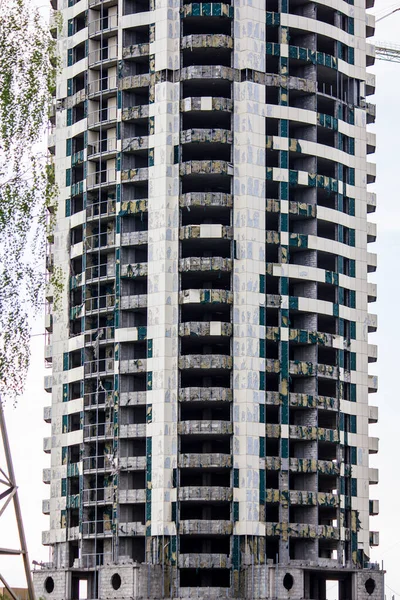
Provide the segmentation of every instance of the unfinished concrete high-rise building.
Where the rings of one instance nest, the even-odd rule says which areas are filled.
[[[88,598],[325,599],[330,585],[338,585],[338,600],[383,599],[383,573],[370,560],[370,547],[377,544],[378,533],[370,530],[369,517],[378,512],[377,501],[370,499],[370,485],[377,482],[377,471],[369,466],[369,454],[377,452],[377,439],[369,436],[369,424],[377,421],[377,408],[368,404],[368,394],[377,390],[367,364],[376,360],[376,347],[368,343],[368,332],[376,330],[376,317],[367,310],[377,294],[367,275],[375,270],[376,257],[366,249],[376,230],[366,217],[375,210],[375,196],[366,189],[374,180],[374,166],[366,160],[376,144],[366,125],[374,121],[374,107],[365,100],[374,90],[374,77],[365,70],[375,59],[367,38],[374,33],[374,18],[366,12],[374,0],[231,0],[197,3],[187,0],[63,0],[51,0],[62,16],[53,25],[61,58],[50,141],[59,189],[57,225],[48,256],[48,268],[61,270],[65,283],[60,311],[48,314],[46,359],[53,369],[46,385],[53,398],[45,417],[53,428],[44,450],[51,454],[51,466],[43,475],[51,490],[43,508],[51,523],[42,540],[51,547],[51,562],[35,574],[38,595],[50,600],[77,600],[86,584]]]

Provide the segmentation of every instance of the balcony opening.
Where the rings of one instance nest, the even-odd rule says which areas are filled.
[[[71,495],[78,495],[80,490],[79,477],[71,477],[69,478],[68,479],[68,494]]]
[[[79,515],[79,509],[70,509],[69,511],[68,526],[71,527],[78,527],[80,522]]]
[[[180,472],[180,487],[189,487],[193,486],[198,487],[231,487],[231,481],[230,483],[231,476],[229,471],[225,470],[221,470],[214,472],[203,469],[200,471],[192,471],[188,469],[185,469]]]
[[[231,144],[213,143],[189,143],[182,145],[182,160],[183,162],[195,160],[222,160],[227,162],[231,162]]]
[[[120,439],[120,454],[121,458],[146,457],[146,440],[142,438],[136,439]]]
[[[121,394],[129,393],[134,392],[146,391],[147,388],[146,383],[146,373],[138,373],[136,374],[124,375],[120,375],[120,386]]]
[[[190,587],[188,588],[217,587],[221,587],[230,588],[230,569],[218,569],[214,568],[212,569],[180,569],[179,573],[180,575],[180,587],[183,588]]]
[[[337,364],[337,350],[333,348],[319,347],[318,348],[318,363],[332,366],[336,366]]]
[[[146,471],[135,471],[137,472],[122,473],[120,478],[119,487],[120,490],[141,490],[146,488]]]
[[[317,34],[317,51],[327,54],[331,56],[335,56],[336,54],[335,49],[336,41],[333,39],[323,35]],[[331,10],[333,14],[336,12],[333,8]],[[316,10],[318,11],[319,6]],[[323,9],[324,7],[320,7]]]
[[[132,45],[143,44],[148,44],[150,40],[149,26],[145,25],[131,28],[123,30],[123,44],[124,48],[128,47]]]
[[[79,543],[78,541],[68,542],[69,568],[73,568],[75,561],[79,560]]]
[[[68,415],[68,432],[77,431],[80,429],[80,413],[74,413],[70,415]]]
[[[301,439],[300,441],[296,440],[290,440],[289,445],[289,457],[299,459],[308,459],[315,458],[315,442]]]
[[[74,107],[72,110],[73,111],[72,116],[72,120],[73,124],[74,124],[84,119],[86,117],[84,103],[82,102]]]
[[[319,507],[318,524],[327,526],[332,527],[337,527],[337,512],[336,508]]]
[[[149,55],[138,58],[129,60],[125,60],[124,65],[124,69],[123,76],[128,77],[140,75],[149,73],[150,68],[149,65]]]
[[[134,343],[125,343],[121,344],[120,353],[120,361],[129,360],[143,359],[147,357],[147,346],[146,342],[138,342]]]
[[[334,148],[338,147],[337,146],[336,141],[336,136],[334,131],[333,130],[321,127],[317,127],[317,139],[316,141],[320,144]]]
[[[279,562],[279,540],[268,536],[266,538],[266,558],[273,561],[273,565]]]
[[[304,125],[300,126],[295,122],[289,122],[289,137],[298,140],[302,140],[314,142],[316,141],[316,134],[317,134],[315,126]]]
[[[218,503],[220,504],[189,502],[181,501],[180,506],[180,520],[189,520],[193,519],[204,520],[230,520],[230,503]]]
[[[229,373],[195,374],[182,371],[180,375],[180,387],[185,388],[190,387],[215,387],[230,388],[230,377]]]
[[[187,421],[196,420],[205,421],[209,420],[218,421],[230,421],[231,417],[229,404],[218,405],[217,403],[213,403],[213,406],[210,406],[210,403],[197,403],[193,406],[189,403],[181,403],[180,410],[180,421]]]
[[[189,272],[185,272],[181,273],[181,290],[193,289],[208,290],[222,290],[227,291],[231,290],[231,276],[230,272],[212,271],[207,273],[197,272],[193,273]],[[214,311],[214,305],[218,304],[217,310],[223,312],[230,311],[230,304],[226,304],[229,299],[226,295],[221,295],[221,302],[218,303],[216,298],[213,299],[210,303],[203,302],[200,307],[198,304],[183,304],[181,308],[182,311],[182,321],[192,320],[189,318],[184,318],[183,315],[188,311],[194,311],[193,314],[198,314],[198,320],[203,320],[201,316],[202,311]]]
[[[291,560],[302,560],[307,561],[312,553],[314,549],[315,540],[309,540],[295,539],[291,538],[289,544],[289,556]]]
[[[337,494],[337,477],[333,475],[325,475],[320,473],[318,477],[318,491],[331,494]]]
[[[196,97],[209,96],[219,98],[231,99],[232,95],[232,85],[230,81],[221,79],[202,79],[199,73],[199,78],[186,81],[183,81],[181,85],[182,94],[182,98]],[[217,114],[222,113],[222,111],[218,111]],[[212,113],[210,113],[211,118],[213,118]],[[207,117],[207,123],[209,122]]]
[[[268,359],[279,359],[279,344],[276,342],[266,341],[265,357]]]
[[[278,457],[280,454],[279,441],[280,440],[276,439],[267,438],[266,441],[266,456]]]
[[[182,435],[180,438],[180,452],[184,454],[231,454],[231,445],[229,436],[219,436],[219,438],[215,438],[214,436],[194,436],[190,435],[188,436]],[[203,438],[207,437],[207,439]]]
[[[316,475],[311,473],[309,474],[305,474],[289,473],[289,489],[299,491],[309,491],[314,489],[315,485],[315,479]]]
[[[326,190],[319,188],[317,191],[317,200],[318,206],[323,206],[329,208],[336,209],[337,205],[337,195]]]
[[[279,262],[279,250],[278,245],[266,244],[266,262],[269,263],[275,263],[275,264]]]
[[[323,428],[332,429],[337,429],[337,411],[330,411],[318,410],[318,426]]]
[[[200,65],[205,66],[221,65],[222,66],[231,67],[231,50],[220,48],[222,49],[202,47],[203,48],[192,48],[183,50],[182,54],[183,62],[182,66],[185,67],[196,66]]]
[[[131,202],[137,200],[144,200],[148,199],[148,181],[141,181],[143,182],[128,183],[124,183],[122,187],[122,192],[123,202]]]
[[[306,93],[299,90],[290,90],[289,99],[288,103],[290,107],[307,109],[308,110],[315,110],[316,101],[315,96]]]
[[[120,407],[120,425],[133,424],[146,424],[146,406],[135,406],[133,407]]]
[[[274,87],[266,86],[266,103],[268,104],[275,105],[279,105],[279,95],[278,88]],[[278,196],[273,196],[276,197]]]
[[[333,380],[326,380],[318,379],[317,386],[318,384],[318,395],[321,396],[331,397],[336,398],[337,396],[337,382]]]
[[[123,7],[123,15],[138,14],[136,13],[147,12],[150,10],[150,0],[124,0]]]
[[[226,17],[208,17],[204,16],[198,17],[188,16],[183,19],[182,35],[184,36],[198,34],[220,34],[231,35],[232,25],[231,19]]]
[[[189,339],[181,338],[181,354],[184,355],[198,354],[205,355],[223,355],[228,356],[231,354],[230,339],[219,338],[218,342],[205,341],[202,339]]]
[[[267,503],[265,511],[265,520],[266,522],[275,523],[279,522],[279,506],[277,505],[273,505],[269,503]]]
[[[129,531],[128,524],[133,523],[138,523],[145,524],[145,503],[139,503],[137,504],[120,504],[119,509],[120,513],[119,520],[120,533],[124,534],[128,534]]]
[[[277,471],[267,471],[266,476],[266,487],[272,489],[279,489],[279,472]]]
[[[277,374],[269,373],[268,372],[266,380],[267,378],[266,387],[267,391],[279,391],[279,377]]]
[[[317,509],[315,507],[295,506],[291,506],[289,509],[289,522],[291,523],[308,524],[313,522],[313,518],[314,514]]]
[[[218,537],[212,537],[190,536],[182,535],[180,538],[180,554],[221,554],[229,556],[230,552],[230,540],[228,536]]]
[[[330,284],[324,284],[319,282],[315,285],[317,285],[317,299],[333,303],[337,302],[336,301],[336,287]],[[319,331],[323,331],[328,332],[335,333],[335,326],[333,323],[333,332],[329,326],[329,319],[328,319],[324,322],[326,320],[321,320],[321,327],[323,323],[325,327],[329,327],[328,329],[321,329],[319,325],[318,329]]]
[[[121,220],[121,234],[127,233],[144,231],[148,231],[148,213],[143,212],[138,214],[128,216],[124,216]]]
[[[73,20],[73,34],[74,34],[81,30],[85,28],[87,24],[86,21],[86,12],[82,12],[82,13],[76,16]]]
[[[337,270],[336,263],[337,265],[337,256],[333,254],[321,251],[317,251],[317,267],[329,271],[336,272]]]

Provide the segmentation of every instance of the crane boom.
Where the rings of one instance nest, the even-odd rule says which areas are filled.
[[[376,41],[375,44],[375,55],[377,59],[392,62],[400,63],[400,45],[386,42],[382,42]]]

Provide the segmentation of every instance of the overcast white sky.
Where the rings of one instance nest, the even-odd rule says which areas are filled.
[[[371,465],[380,468],[380,485],[371,487],[371,498],[380,500],[380,516],[371,518],[370,529],[380,531],[380,546],[372,551],[372,559],[383,563],[386,570],[386,594],[388,600],[394,595],[400,599],[400,450],[400,306],[400,168],[399,159],[400,137],[400,64],[376,61],[377,94],[369,100],[377,104],[377,125],[370,128],[377,133],[377,153],[369,159],[377,162],[377,183],[375,187],[378,197],[378,211],[369,218],[378,223],[378,242],[370,245],[370,250],[378,253],[378,272],[370,279],[378,283],[378,302],[369,309],[378,313],[378,333],[371,335],[370,342],[379,345],[378,363],[370,364],[370,373],[379,375],[379,392],[371,397],[371,404],[380,406],[379,423],[370,427],[370,434],[380,438],[380,453],[371,457]],[[30,555],[30,560],[45,561],[49,559],[48,549],[41,545],[41,531],[48,528],[48,518],[42,515],[42,499],[49,497],[50,488],[42,483],[42,470],[49,465],[49,456],[42,452],[42,437],[50,435],[50,427],[42,419],[43,407],[50,404],[50,395],[43,391],[44,361],[44,335],[32,337],[32,363],[24,396],[20,400],[16,409],[8,406],[6,410],[7,421]],[[377,24],[375,39],[399,44],[400,11]],[[19,558],[1,559],[0,571],[13,586],[25,586],[22,564]],[[13,512],[9,507],[0,521],[0,546],[16,547],[18,543],[13,523]],[[385,8],[393,5],[393,0],[377,0],[374,12],[383,13]],[[33,334],[41,334],[44,330],[43,319],[34,323]],[[5,465],[0,452],[0,466]],[[43,5],[43,1],[36,0],[34,4]]]

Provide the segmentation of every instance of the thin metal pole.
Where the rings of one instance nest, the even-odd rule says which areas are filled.
[[[1,574],[0,575],[0,580],[3,584],[12,598],[14,599],[12,600],[19,600],[19,599],[15,594],[12,589]]]
[[[16,490],[13,496],[13,501],[19,536],[22,556],[27,584],[29,600],[35,600],[35,595],[30,567],[29,557],[28,552],[23,524],[22,516],[16,482],[11,452],[8,437],[3,408],[0,397],[0,431],[2,438],[9,480],[14,489]]]

